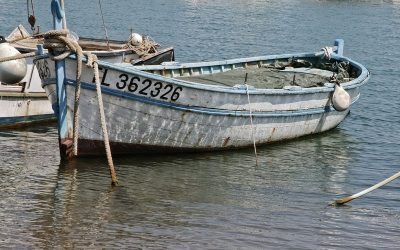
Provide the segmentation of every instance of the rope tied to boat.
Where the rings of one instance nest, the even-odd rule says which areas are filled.
[[[49,57],[53,60],[57,61],[58,60],[62,60],[69,56],[71,52],[76,53],[78,57],[83,55],[82,49],[78,43],[74,40],[67,36],[70,34],[69,30],[63,29],[61,30],[52,30],[47,32],[43,34],[44,40],[43,47],[49,51]]]
[[[112,157],[107,128],[106,123],[103,102],[102,98],[101,85],[99,75],[99,71],[98,66],[97,57],[96,55],[88,54],[88,61],[87,65],[93,68],[94,70],[94,74],[96,85],[96,90],[100,116],[104,142],[105,149],[111,177],[112,179],[112,184],[113,186],[117,185],[118,181],[116,175]]]
[[[10,61],[16,60],[23,59],[31,57],[35,57],[36,56],[36,52],[29,52],[31,53],[20,54],[12,56],[0,58],[0,63]]]
[[[320,49],[322,50],[320,51],[324,51],[323,52],[324,59],[325,57],[328,61],[329,60],[331,59],[331,55],[333,52],[333,48],[331,47],[325,47]]]
[[[72,53],[76,53],[77,57],[76,85],[75,89],[74,112],[73,131],[73,152],[76,157],[78,150],[79,120],[79,106],[81,87],[82,59],[84,55],[83,51],[79,44],[74,40],[68,37],[69,31],[65,29],[63,30],[58,30],[46,32],[44,35],[44,48],[48,49],[49,53],[49,58],[56,61],[64,59]],[[95,77],[97,97],[99,106],[100,116],[105,148],[112,181],[112,185],[117,185],[117,180],[115,170],[112,158],[106,123],[102,98],[101,87],[99,77],[99,73],[97,60],[97,56],[89,53],[85,53],[87,57],[87,66],[93,68]]]
[[[246,92],[249,108],[249,114],[251,126],[251,133],[253,144],[254,151],[256,162],[256,166],[258,166],[258,158],[256,145],[255,136],[255,131],[253,122],[252,111],[250,99],[249,89],[249,85],[247,83],[248,72],[247,74],[246,72],[244,84],[246,88]]]
[[[73,131],[73,154],[76,156],[78,153],[78,145],[79,123],[79,106],[81,86],[81,79],[82,65],[83,51],[80,45],[74,40],[67,36],[71,33],[67,30],[63,29],[64,30],[55,30],[44,33],[44,48],[48,49],[50,58],[55,61],[64,59],[68,56],[73,52],[77,55],[76,85],[75,91],[74,106]]]

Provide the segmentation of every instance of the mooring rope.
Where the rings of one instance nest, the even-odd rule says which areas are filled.
[[[67,37],[69,30],[62,30],[50,31],[43,34],[44,38],[45,38],[43,47],[49,50],[49,58],[56,61],[64,59],[72,52],[77,55],[77,61],[76,82],[74,108],[73,137],[74,142],[73,151],[76,157],[78,148],[79,108],[79,103],[80,97],[82,65],[83,53],[82,49],[78,43],[70,38]],[[102,130],[104,139],[104,143],[112,181],[112,185],[116,185],[118,183],[112,157],[106,124],[100,83],[98,65],[96,56],[87,52],[88,60],[87,66],[92,67],[94,70],[96,85],[96,89],[101,121]],[[3,62],[21,59],[36,56],[36,52],[29,53],[0,58],[0,63]]]
[[[249,107],[249,111],[251,126],[252,138],[253,142],[254,152],[256,160],[256,166],[258,166],[258,159],[256,145],[255,137],[254,132],[254,126],[252,116],[251,101],[250,103],[249,89],[247,83],[247,78],[248,74],[246,72],[245,81],[244,83],[246,87],[246,91]]]
[[[69,31],[64,29],[59,31],[50,31],[44,34],[45,41],[44,42],[44,48],[51,50],[58,50],[61,54],[57,56],[52,55],[52,53],[48,53],[53,60],[60,60],[64,59],[73,51],[77,56],[76,84],[75,92],[74,105],[73,130],[73,154],[77,157],[78,151],[79,118],[79,105],[81,85],[81,79],[82,63],[83,53],[82,49],[78,43],[72,39],[67,37]]]
[[[91,61],[93,62],[94,73],[96,85],[96,89],[99,108],[101,123],[104,141],[104,144],[108,161],[110,173],[112,180],[112,184],[113,186],[117,185],[118,181],[116,175],[112,157],[109,140],[105,117],[103,102],[102,98],[101,85],[99,77],[99,73],[97,59],[96,55],[92,55],[91,57]]]
[[[79,110],[79,102],[80,98],[82,63],[83,53],[82,49],[77,42],[67,37],[70,31],[63,29],[65,30],[51,31],[44,34],[45,41],[43,46],[49,50],[49,57],[54,60],[61,60],[67,57],[73,51],[77,56],[76,86],[75,90],[74,111],[73,137],[74,143],[74,155],[77,155],[78,148]],[[117,185],[117,179],[112,157],[106,124],[100,84],[97,57],[87,52],[88,61],[87,66],[92,67],[94,70],[96,85],[97,99],[98,99],[101,122],[106,153],[110,172],[112,180],[112,185]],[[53,55],[55,51],[59,55]]]
[[[35,57],[36,56],[36,52],[29,52],[31,53],[20,54],[12,56],[11,56],[0,58],[0,63],[9,61],[22,59],[31,57]]]

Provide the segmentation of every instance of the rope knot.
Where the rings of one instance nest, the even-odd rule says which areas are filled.
[[[43,35],[44,39],[44,48],[49,50],[49,55],[52,60],[61,60],[66,58],[72,52],[77,54],[78,58],[82,58],[83,54],[82,48],[80,46],[77,41],[74,40],[69,36],[70,34],[69,30],[64,29],[62,30],[52,30],[47,32]]]
[[[94,63],[96,62],[96,64],[98,59],[96,55],[89,52],[88,52],[86,53],[85,53],[87,57],[87,61],[86,65],[91,68],[94,68],[95,67]]]
[[[331,47],[325,47],[320,50],[324,52],[324,57],[329,60],[331,59],[331,55],[333,52],[333,48]]]

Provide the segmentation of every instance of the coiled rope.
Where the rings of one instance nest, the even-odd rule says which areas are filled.
[[[333,48],[331,47],[323,47],[325,48],[321,48],[322,53],[323,51],[323,56],[328,60],[332,59],[331,58],[331,54],[333,53]]]

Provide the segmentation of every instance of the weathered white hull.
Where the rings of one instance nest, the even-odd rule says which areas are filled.
[[[11,127],[27,126],[33,123],[56,121],[51,104],[48,100],[45,90],[41,87],[41,80],[39,76],[48,73],[41,68],[33,67],[33,58],[26,58],[28,69],[26,75],[19,85],[2,85],[0,81],[0,128]],[[141,57],[129,49],[101,50],[91,50],[91,53],[95,54],[101,59],[113,63],[117,63],[125,61],[129,61],[135,64],[141,65],[154,63],[158,64],[165,61],[171,61],[174,57],[174,52],[172,47],[160,50],[147,56]],[[35,44],[27,44],[33,46],[26,46],[17,42],[13,44],[20,52],[31,52],[36,50]],[[103,40],[89,39],[85,39],[94,44],[94,48],[100,44]]]
[[[103,90],[104,107],[109,133],[109,137],[114,154],[141,153],[160,151],[166,152],[179,151],[200,151],[230,148],[245,147],[253,145],[252,134],[252,128],[247,111],[241,115],[234,115],[174,109],[166,107],[144,103],[108,94]],[[349,111],[339,112],[331,109],[324,112],[301,112],[284,115],[279,113],[253,114],[254,136],[257,144],[261,144],[290,139],[302,136],[326,131],[335,127],[346,117]],[[80,104],[79,154],[103,154],[103,142],[100,120],[95,91],[83,88]],[[73,111],[74,100],[73,96],[74,86],[68,86],[67,90],[69,94],[68,103],[68,110]],[[73,112],[69,112],[68,121],[72,124]],[[49,91],[56,86],[49,87]]]
[[[16,127],[29,125],[33,123],[39,123],[55,121],[55,117],[52,109],[45,93],[39,94],[26,94],[20,93],[0,92],[0,128],[11,127]]]
[[[264,144],[321,132],[334,128],[345,118],[349,111],[338,112],[331,106],[331,99],[334,88],[333,84],[322,87],[305,89],[299,88],[291,88],[275,90],[267,89],[252,89],[248,91],[250,101],[249,105],[247,91],[242,86],[226,87],[198,84],[160,76],[135,69],[107,63],[100,63],[102,88],[105,115],[113,154],[149,153],[155,151],[169,152],[176,151],[202,151],[244,147],[253,145],[252,129],[254,133],[254,139],[257,144]],[[101,125],[92,70],[85,67],[83,70],[79,120],[79,155],[104,154],[103,147]],[[76,68],[74,60],[66,59],[66,73],[67,119],[68,137],[64,144],[66,148],[71,145],[73,116],[75,84],[74,77]],[[49,63],[49,74],[42,76],[45,88],[52,102],[56,104],[54,65]],[[349,83],[347,88],[353,104],[359,97],[359,88],[368,78],[368,73],[363,72],[362,79],[357,79],[356,83]],[[177,70],[181,75],[185,74],[186,65]],[[250,108],[252,112],[253,126],[250,120]],[[154,71],[165,66],[153,67]]]

